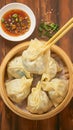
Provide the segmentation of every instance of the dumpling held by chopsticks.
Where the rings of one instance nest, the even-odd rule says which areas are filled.
[[[43,47],[43,42],[42,41],[40,42],[39,40],[35,39],[33,40],[31,40],[31,42],[27,50],[24,50],[23,54],[22,52],[22,58],[24,66],[29,72],[36,74],[43,74],[45,71],[48,60],[50,55],[50,51],[47,51],[43,53],[39,53],[41,52],[42,45]],[[34,57],[38,57],[36,58],[34,59]],[[34,60],[32,60],[33,58]]]

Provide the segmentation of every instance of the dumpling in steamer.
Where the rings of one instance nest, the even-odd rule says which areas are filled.
[[[42,91],[40,87],[40,81],[37,86],[38,87],[32,88],[32,92],[31,93],[28,97],[27,106],[27,110],[31,112],[32,113],[34,113],[41,114],[50,110],[53,105],[52,104],[46,93],[47,92]]]
[[[22,58],[24,66],[29,72],[37,74],[43,74],[41,73],[45,72],[46,67],[48,60],[49,55],[50,57],[50,51],[46,51],[46,52],[42,54],[41,52],[41,56],[40,54],[36,59],[32,61],[31,58],[33,58],[38,55],[41,50],[42,46],[43,46],[43,42],[38,41],[40,40],[35,39],[33,40],[31,40],[29,47],[28,46],[27,50],[25,50],[22,54]]]
[[[41,87],[42,85],[43,90],[48,92],[49,96],[55,107],[57,106],[62,102],[66,95],[68,91],[68,80],[55,78],[53,79],[49,82],[42,82]]]
[[[59,65],[57,61],[51,57],[50,58],[49,56],[48,61],[45,73],[43,73],[42,78],[41,80],[44,81],[44,80],[49,81],[56,76],[57,72],[61,71],[62,69]]]
[[[14,77],[15,78],[21,78],[22,76],[26,76],[27,78],[31,78],[30,72],[27,71],[24,67],[22,63],[22,59],[21,56],[20,56],[13,58],[8,64],[7,69],[8,77],[10,78]]]
[[[33,79],[27,79],[24,77],[20,78],[22,79],[16,79],[9,81],[8,80],[5,84],[8,97],[14,102],[19,104],[27,97],[30,92],[30,90],[32,82]]]

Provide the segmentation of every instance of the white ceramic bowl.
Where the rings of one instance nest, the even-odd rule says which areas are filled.
[[[12,3],[8,4],[1,8],[0,13],[0,35],[6,39],[12,41],[21,41],[29,37],[33,32],[35,28],[36,24],[36,19],[34,14],[31,9],[27,6],[23,4],[19,3]],[[13,10],[14,9],[19,9],[27,13],[30,19],[31,23],[29,30],[24,34],[19,36],[11,36],[5,33],[2,28],[1,25],[1,19],[3,15],[7,12],[11,10]]]

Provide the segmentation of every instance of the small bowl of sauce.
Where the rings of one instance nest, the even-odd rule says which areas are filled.
[[[9,4],[3,7],[0,11],[0,35],[6,39],[12,41],[19,41],[23,40],[27,38],[32,34],[34,30],[36,25],[36,21],[35,16],[31,9],[27,6],[23,4],[19,3],[12,3],[10,4]]]

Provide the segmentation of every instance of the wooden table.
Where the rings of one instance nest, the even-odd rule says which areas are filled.
[[[24,119],[16,115],[10,110],[6,107],[1,98],[0,99],[0,130],[45,130],[73,130],[73,98],[67,107],[60,113],[54,117],[53,118],[40,121],[36,121]],[[0,0],[0,8],[9,3],[14,2],[19,2],[23,3],[27,5],[32,9],[35,14],[37,22],[36,28],[34,32],[30,38],[26,40],[29,40],[36,37],[38,38],[38,29],[37,29],[39,24],[42,19],[48,21],[57,23],[61,28],[72,16],[73,18],[73,0],[38,0]],[[57,45],[61,47],[69,56],[71,59],[72,61],[73,59],[73,30],[72,30],[60,40]],[[1,37],[0,38],[0,63],[4,57],[10,49],[14,47],[14,46],[19,43],[16,43],[8,41]]]

